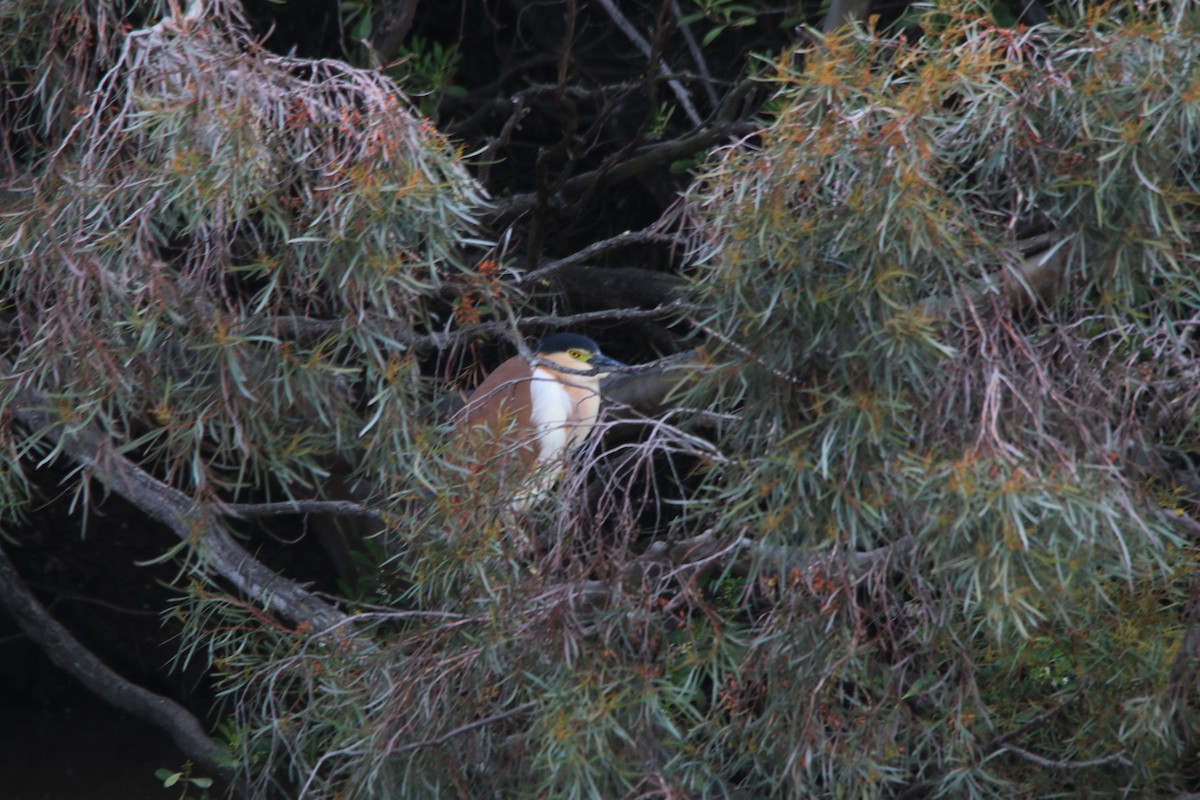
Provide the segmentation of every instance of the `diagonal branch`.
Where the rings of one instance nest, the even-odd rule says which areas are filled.
[[[609,238],[591,244],[568,256],[544,263],[517,278],[517,285],[533,284],[548,277],[561,269],[588,261],[610,250],[622,247],[641,244],[678,244],[681,238],[676,234],[659,232],[652,227],[638,231],[625,231]]]
[[[531,701],[516,706],[506,710],[459,726],[433,739],[410,742],[393,750],[389,751],[389,755],[395,755],[416,749],[441,745],[453,738],[469,731],[495,723],[536,708],[537,704]]]
[[[231,584],[245,596],[273,610],[297,624],[308,624],[320,630],[338,627],[348,619],[347,615],[255,559],[237,543],[219,522],[216,514],[202,503],[147,473],[117,451],[106,437],[88,425],[70,428],[43,410],[50,406],[45,397],[34,388],[16,388],[9,409],[22,424],[87,471],[109,489],[130,502],[148,516],[164,524],[184,542],[192,546],[211,570]],[[0,357],[0,374],[13,375],[12,364]]]
[[[71,675],[92,692],[113,706],[154,725],[168,733],[177,747],[206,770],[230,779],[229,756],[206,733],[199,720],[187,710],[170,699],[156,694],[127,680],[108,667],[46,611],[20,577],[4,550],[0,546],[0,602],[28,638],[47,654],[53,663]]]
[[[650,43],[620,11],[612,0],[598,0],[600,4],[613,22],[638,49],[645,56],[650,59],[653,55],[653,49]],[[693,104],[690,96],[679,80],[669,77],[668,84],[693,125],[697,126],[701,125],[701,119]],[[666,77],[670,74],[666,64],[659,59],[655,66],[660,76]]]

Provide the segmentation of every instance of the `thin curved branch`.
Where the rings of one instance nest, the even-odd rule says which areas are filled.
[[[389,752],[389,756],[417,749],[443,744],[451,739],[475,729],[495,723],[536,708],[537,704],[531,701],[516,706],[506,710],[459,726],[435,738],[407,743]]]
[[[1103,757],[1081,761],[1068,761],[1048,759],[1014,745],[1003,745],[998,752],[1009,752],[1043,767],[1066,770],[1091,768],[1101,766],[1115,762],[1127,767],[1132,765],[1124,750]]]
[[[803,388],[808,382],[806,378],[781,371],[771,366],[763,359],[751,350],[716,330],[711,326],[689,315],[687,320],[707,334],[723,344],[732,348],[746,358],[753,361],[766,371],[778,378]]]
[[[595,242],[565,257],[544,263],[517,278],[516,282],[517,286],[531,284],[548,277],[561,269],[587,261],[613,249],[640,244],[677,244],[681,238],[676,234],[663,233],[649,228],[639,231],[626,231],[606,239]]]
[[[739,558],[732,564],[733,573],[743,575],[748,574],[753,563],[774,571],[785,572],[796,570],[806,572],[836,554],[836,550],[770,544],[742,537],[735,542],[719,542],[709,532],[676,545],[672,550],[672,555],[683,556],[694,562],[702,558],[708,558],[714,552],[727,552],[735,545],[749,557]],[[911,546],[915,539],[905,534],[895,541],[868,551],[856,551],[847,553],[843,556],[848,566],[856,572],[865,573],[877,568],[894,557],[897,552]]]
[[[568,328],[599,322],[646,320],[666,317],[688,307],[684,301],[677,300],[649,308],[612,308],[567,315],[535,315],[520,317],[513,320],[497,320],[466,325],[449,332],[422,334],[406,328],[388,331],[388,335],[410,347],[419,354],[445,349],[457,343],[474,340],[482,336],[509,335],[515,329]],[[267,322],[272,325],[289,328],[292,335],[298,338],[309,337],[318,338],[336,334],[345,330],[345,322],[338,320],[316,319],[294,316],[276,316]]]
[[[728,569],[731,574],[744,577],[749,574],[754,563],[773,571],[807,573],[825,563],[836,554],[828,550],[771,545],[743,537],[730,540],[720,540],[710,531],[673,544],[657,540],[644,552],[622,565],[617,580],[587,580],[575,587],[576,597],[585,603],[602,604],[615,597],[617,586],[636,587],[644,577],[652,573],[661,578],[679,577],[708,571],[718,566]],[[912,537],[904,536],[896,541],[869,551],[845,554],[845,564],[856,574],[868,573],[896,556],[897,552],[912,544]]]

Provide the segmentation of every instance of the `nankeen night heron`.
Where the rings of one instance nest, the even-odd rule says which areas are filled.
[[[518,354],[501,364],[476,388],[457,417],[457,427],[473,451],[500,469],[510,470],[509,485],[526,484],[514,492],[513,508],[524,508],[547,489],[562,470],[565,456],[593,431],[600,411],[600,380],[612,371],[626,366],[602,354],[596,342],[586,336],[562,332],[544,338],[532,351],[532,360]]]

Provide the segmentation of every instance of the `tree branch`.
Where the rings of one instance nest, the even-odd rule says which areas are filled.
[[[559,194],[568,195],[601,188],[633,177],[643,172],[695,154],[730,139],[745,136],[758,128],[754,122],[734,122],[701,129],[683,138],[648,146],[616,164],[608,162],[594,170],[574,176],[564,183]],[[507,201],[496,204],[490,214],[492,222],[498,225],[528,212],[538,204],[539,198],[536,192],[513,195]]]
[[[204,768],[228,780],[233,777],[228,754],[207,735],[199,720],[184,708],[170,699],[153,693],[125,679],[107,666],[46,611],[20,577],[4,550],[0,546],[0,601],[20,628],[58,667],[71,675],[88,689],[111,705],[166,731],[180,750]]]
[[[662,233],[651,229],[638,231],[626,231],[606,239],[591,244],[565,257],[545,263],[519,277],[516,281],[518,286],[534,283],[548,277],[562,268],[579,264],[608,251],[622,247],[640,244],[676,244],[680,239],[679,235]]]
[[[117,452],[109,440],[89,426],[70,428],[43,410],[50,405],[41,393],[31,388],[18,388],[13,395],[15,402],[8,408],[24,426],[82,467],[109,489],[130,502],[148,516],[164,524],[201,556],[205,564],[245,596],[274,610],[297,624],[308,623],[318,630],[335,629],[348,619],[347,615],[255,559],[218,523],[214,510],[154,477]],[[0,359],[0,368],[6,376],[14,373],[8,359]]]
[[[1119,763],[1125,766],[1131,766],[1131,762],[1127,757],[1124,750],[1099,758],[1082,761],[1073,761],[1051,760],[1014,745],[1003,745],[998,752],[1006,751],[1044,767],[1058,769],[1081,769],[1101,766],[1111,763]]]
[[[389,751],[389,755],[394,755],[420,748],[440,745],[459,735],[481,727],[495,723],[535,708],[537,704],[530,701],[487,717],[481,718],[457,727],[436,738],[407,743],[399,748]]]
[[[239,518],[244,518],[298,514],[330,514],[338,516],[346,516],[361,517],[382,522],[382,516],[376,511],[353,501],[332,500],[331,501],[300,499],[272,503],[224,503],[220,505],[221,510]]]
[[[648,59],[652,57],[653,50],[650,44],[620,11],[612,0],[599,0],[600,4],[618,28],[638,49]],[[679,80],[669,77],[668,84],[692,124],[698,126],[703,122],[696,110],[690,96]],[[671,74],[664,62],[656,58],[655,67],[660,75],[665,77]]]
[[[715,111],[719,105],[720,101],[715,89],[713,79],[702,51],[691,30],[690,25],[683,23],[684,16],[678,0],[672,0],[672,13],[676,19],[676,24],[695,63],[708,99],[711,109]]]
[[[419,353],[445,349],[458,342],[473,340],[482,336],[510,334],[515,329],[544,328],[549,327],[558,329],[576,327],[591,323],[659,319],[685,309],[688,305],[679,299],[650,308],[610,308],[568,315],[535,315],[520,317],[513,320],[496,320],[465,325],[449,332],[422,334],[406,328],[406,333],[393,337]],[[292,315],[271,318],[270,324],[289,328],[294,337],[325,337],[345,330],[346,324],[340,320],[316,319]]]

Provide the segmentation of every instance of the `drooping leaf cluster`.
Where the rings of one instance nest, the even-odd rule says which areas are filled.
[[[1053,793],[1069,778],[1077,788],[1149,792],[1171,774],[1195,723],[1194,709],[1180,702],[1171,666],[1186,621],[1179,611],[1195,558],[1183,519],[1196,509],[1194,470],[1198,365],[1193,339],[1200,289],[1196,257],[1197,137],[1200,133],[1196,23],[1190,8],[1171,18],[1114,19],[1099,11],[1073,28],[998,29],[984,16],[945,4],[922,19],[927,35],[915,41],[851,32],[780,59],[776,118],[753,147],[731,147],[695,188],[698,320],[718,344],[703,397],[738,414],[721,432],[733,468],[716,472],[694,511],[733,535],[829,553],[843,579],[823,588],[776,551],[765,552],[757,576],[806,608],[780,606],[756,631],[754,657],[772,666],[759,713],[748,719],[735,750],[771,743],[753,763],[799,792],[882,795],[912,784],[956,796]],[[863,570],[863,552],[885,553],[893,568]]]
[[[235,8],[214,7],[210,15],[140,19],[145,26],[130,32],[122,4],[16,4],[6,7],[23,21],[21,35],[39,44],[40,61],[8,67],[24,91],[9,109],[9,130],[36,168],[14,190],[2,221],[6,364],[19,379],[6,384],[6,393],[33,390],[53,400],[55,417],[78,427],[97,426],[140,461],[190,493],[232,499],[242,487],[312,495],[312,485],[338,460],[357,464],[363,452],[389,460],[404,448],[427,400],[413,348],[428,348],[433,313],[466,271],[463,248],[476,234],[474,217],[482,198],[451,145],[417,116],[387,78],[337,62],[291,59],[262,52],[246,35]],[[43,130],[29,131],[21,116],[32,107],[47,109]],[[91,47],[66,59],[62,50]],[[63,60],[75,67],[64,78]]]

